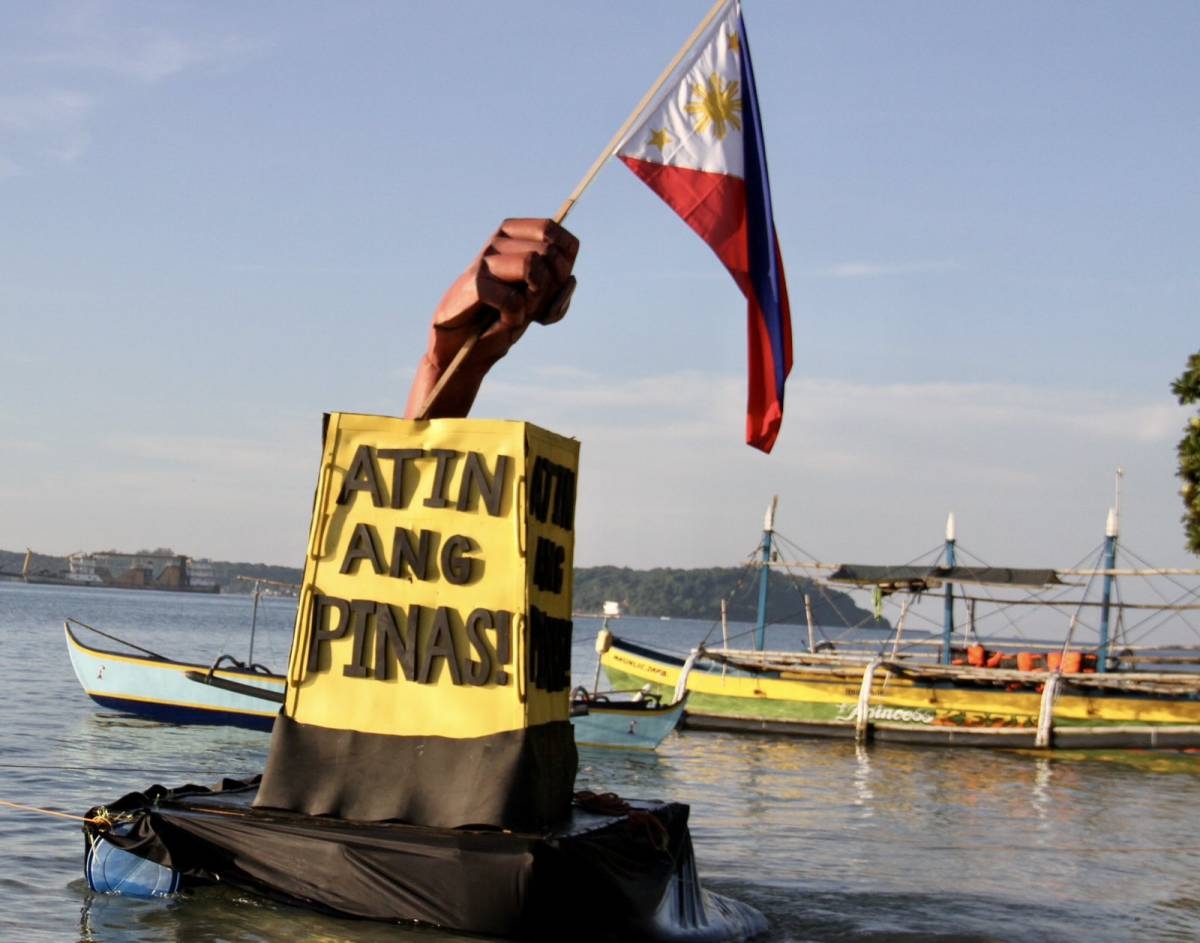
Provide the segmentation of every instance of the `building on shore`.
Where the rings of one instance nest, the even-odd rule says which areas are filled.
[[[195,559],[166,550],[146,553],[126,553],[111,551],[91,553],[78,552],[67,556],[67,572],[60,577],[50,578],[31,572],[32,551],[27,552],[23,574],[27,582],[52,582],[70,585],[113,587],[215,593],[219,591],[212,562],[206,559]]]

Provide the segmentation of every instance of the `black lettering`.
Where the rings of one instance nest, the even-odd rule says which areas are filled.
[[[472,499],[473,493],[478,493],[489,515],[500,516],[502,499],[510,460],[508,456],[502,455],[496,456],[496,470],[489,476],[483,455],[471,450],[467,455],[462,477],[456,509],[460,511],[470,510],[473,504]]]
[[[449,506],[449,500],[447,496],[450,474],[454,461],[461,453],[455,450],[445,449],[434,449],[429,452],[436,460],[435,474],[430,496],[423,502],[426,507],[437,508],[445,508]]]
[[[535,548],[533,583],[540,590],[557,594],[562,592],[565,577],[564,573],[566,552],[564,547],[539,535]]]
[[[461,535],[454,535],[445,541],[442,549],[440,558],[442,574],[448,582],[454,585],[465,585],[471,581],[474,561],[464,555],[474,550],[474,544],[471,538]]]
[[[406,565],[418,580],[427,580],[432,542],[433,532],[426,530],[419,532],[418,545],[414,547],[412,533],[404,528],[397,527],[394,532],[390,576],[398,578],[405,576]]]
[[[468,685],[483,686],[489,681],[492,669],[492,652],[483,631],[494,627],[494,617],[490,611],[483,609],[476,609],[468,616],[465,626],[468,643],[477,655],[479,660],[468,657],[465,666],[465,678]]]
[[[548,470],[549,462],[544,458],[540,457],[535,460],[529,484],[529,497],[530,513],[539,521],[545,523],[548,511],[550,484]]]
[[[373,505],[377,507],[383,507],[385,502],[377,468],[371,447],[365,444],[358,447],[348,469],[336,502],[339,505],[348,504],[354,492],[365,491],[370,493]]]
[[[535,460],[529,483],[529,499],[530,513],[541,523],[550,522],[567,530],[573,529],[577,484],[577,475],[573,469],[540,457]]]
[[[389,460],[394,463],[392,473],[390,507],[394,509],[401,509],[407,507],[408,501],[408,496],[404,486],[404,477],[409,461],[425,456],[424,449],[380,449],[377,454],[380,460]]]
[[[570,655],[572,631],[572,620],[549,616],[533,605],[529,608],[530,640],[530,680],[536,686],[548,692],[564,691],[570,684]]]
[[[555,495],[554,510],[552,521],[559,526],[568,531],[572,530],[576,497],[576,483],[577,477],[575,471],[565,466],[557,466],[559,473]]]
[[[430,683],[432,679],[434,659],[441,658],[446,662],[454,684],[459,686],[463,683],[459,661],[450,621],[450,610],[445,607],[439,607],[436,612],[430,636],[421,654],[420,667],[416,679],[417,683]]]
[[[350,677],[367,677],[370,672],[370,667],[365,660],[367,648],[368,626],[368,619],[376,614],[377,604],[369,600],[353,600],[350,605],[350,624],[353,630],[353,646],[351,663],[343,667],[343,675]]]
[[[389,676],[388,668],[389,660],[387,656],[389,645],[401,668],[405,680],[410,681],[414,680],[416,646],[422,609],[417,605],[410,606],[407,617],[407,627],[403,628],[397,624],[396,613],[388,604],[380,604],[376,611],[374,677],[379,680],[387,680]],[[398,614],[402,620],[404,616],[402,609]]]
[[[510,664],[512,655],[512,614],[506,611],[501,611],[494,614],[495,627],[497,635],[496,652],[496,661],[499,668],[496,677],[496,684],[501,685],[507,685],[509,676],[502,666]]]
[[[321,645],[329,643],[344,636],[350,624],[350,605],[346,600],[314,593],[313,597],[310,624],[310,642],[307,665],[307,672],[314,673],[320,671],[321,653]],[[338,615],[337,626],[328,625],[330,615],[336,611]]]
[[[378,544],[372,526],[366,523],[359,523],[355,528],[350,539],[346,554],[339,572],[343,574],[355,572],[354,564],[359,560],[368,560],[377,575],[381,575],[387,570],[378,548]]]

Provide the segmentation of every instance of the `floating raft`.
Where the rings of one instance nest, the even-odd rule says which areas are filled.
[[[698,880],[688,825],[689,806],[680,803],[629,801],[580,793],[566,822],[546,834],[525,834],[489,828],[430,828],[391,822],[359,822],[251,807],[258,788],[258,777],[247,781],[227,780],[216,788],[154,786],[87,813],[108,825],[87,824],[88,859],[105,865],[86,869],[94,891],[158,896],[167,891],[218,882],[337,915],[425,925],[473,933],[532,940],[606,940],[702,943],[746,940],[767,930],[766,918],[751,906],[703,890]],[[146,878],[148,861],[165,870]]]

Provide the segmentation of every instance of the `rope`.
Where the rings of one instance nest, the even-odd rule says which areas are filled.
[[[0,805],[16,810],[36,813],[96,825],[108,825],[111,823],[105,818],[93,818],[75,815],[54,810],[31,806],[0,799]]]
[[[582,790],[574,793],[574,803],[586,811],[606,815],[624,815],[630,813],[631,807],[618,794],[607,792],[598,794],[588,790]]]

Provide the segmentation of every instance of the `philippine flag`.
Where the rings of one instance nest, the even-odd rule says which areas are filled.
[[[765,151],[749,49],[739,4],[732,4],[694,44],[691,63],[679,85],[630,134],[616,151],[621,160],[687,222],[723,262],[748,301],[749,389],[747,411],[747,443],[769,453],[776,440],[782,419],[785,382],[792,365],[790,313],[785,278],[773,220]]]

